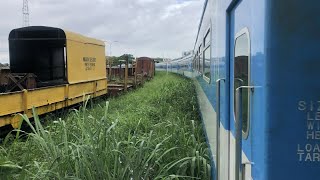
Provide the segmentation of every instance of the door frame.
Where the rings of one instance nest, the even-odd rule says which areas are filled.
[[[247,173],[241,171],[247,163],[243,163],[242,150],[243,148],[242,141],[248,138],[250,133],[251,124],[251,97],[250,99],[251,94],[249,91],[248,100],[249,103],[248,108],[248,113],[249,117],[248,123],[247,132],[243,133],[241,125],[241,132],[237,134],[237,124],[234,111],[235,107],[234,102],[236,95],[231,89],[234,85],[234,80],[231,76],[231,71],[234,71],[234,63],[236,43],[237,38],[244,34],[247,34],[248,40],[248,86],[242,86],[242,88],[247,88],[251,89],[251,40],[251,35],[248,27],[244,26],[240,31],[236,31],[235,26],[235,22],[236,18],[235,15],[235,11],[242,1],[243,0],[232,0],[226,11],[226,57],[227,63],[226,68],[226,92],[227,96],[226,100],[227,102],[226,109],[229,133],[228,141],[228,179],[235,177],[236,180],[240,179],[241,175],[243,178],[243,173]],[[240,147],[237,152],[237,146]],[[240,138],[236,139],[239,134]],[[239,160],[236,163],[238,157]],[[234,165],[237,163],[240,165]],[[236,173],[240,173],[237,176]],[[233,135],[235,140],[233,140]],[[243,140],[242,136],[245,138]],[[236,170],[238,166],[238,171]]]

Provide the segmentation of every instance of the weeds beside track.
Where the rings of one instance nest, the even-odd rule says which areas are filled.
[[[35,119],[35,125],[31,125],[28,118],[24,117],[25,121],[31,126],[32,132],[28,134],[28,138],[22,141],[10,135],[0,147],[0,179],[105,179],[109,180],[134,179],[210,179],[211,169],[208,150],[203,133],[198,108],[194,85],[191,80],[172,74],[167,75],[161,72],[157,72],[157,76],[151,81],[145,84],[143,88],[109,100],[109,102],[101,101],[87,109],[87,102],[78,110],[73,110],[67,115],[60,117],[48,117],[53,121],[44,127],[36,115]]]

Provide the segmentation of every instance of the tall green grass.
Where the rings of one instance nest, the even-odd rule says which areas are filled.
[[[144,87],[116,98],[105,101],[101,100],[88,109],[87,100],[79,110],[71,110],[69,114],[59,117],[46,117],[52,121],[48,125],[43,126],[38,116],[35,116],[33,124],[26,116],[22,116],[24,120],[30,127],[32,132],[28,133],[28,137],[23,139],[9,136],[0,147],[0,179],[105,179],[109,180],[134,179],[210,179],[211,169],[207,146],[205,141],[197,107],[197,100],[195,94],[195,88],[192,81],[172,74],[158,73],[155,79],[145,84]]]

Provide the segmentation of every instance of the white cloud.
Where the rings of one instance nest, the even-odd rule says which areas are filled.
[[[177,4],[173,4],[169,6],[165,9],[165,12],[161,18],[163,20],[167,18],[169,18],[173,16],[179,16],[177,15],[181,14],[181,10],[186,7],[190,5],[193,2],[187,1],[185,1],[185,2]]]
[[[100,39],[118,41],[112,44],[112,55],[120,55],[126,53],[131,53],[137,56],[161,56],[179,57],[182,51],[192,49],[195,39],[204,0],[137,0],[133,1],[129,0],[80,0],[76,1],[72,0],[29,0],[30,18],[30,25],[41,25],[59,27],[93,37]],[[0,62],[8,58],[8,50],[7,46],[3,47],[3,43],[7,44],[8,34],[14,28],[20,27],[22,23],[22,14],[21,16],[22,1],[2,0],[0,2]],[[107,52],[109,51],[109,47],[107,47]]]
[[[156,0],[138,0],[138,3],[142,4],[147,3],[151,3],[155,1],[158,1]]]

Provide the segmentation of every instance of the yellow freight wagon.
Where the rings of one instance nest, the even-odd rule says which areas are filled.
[[[5,93],[0,93],[0,127],[11,124],[15,128],[17,128],[21,119],[18,113],[23,113],[32,118],[32,107],[36,108],[39,115],[82,102],[86,96],[97,97],[107,93],[106,67],[105,58],[105,43],[101,41],[57,28],[49,27],[35,26],[16,29],[12,30],[9,36],[9,42],[10,64],[11,73],[8,79],[13,84],[9,84]]]

